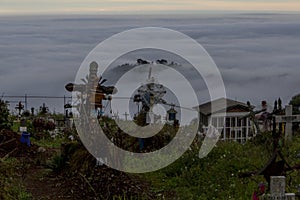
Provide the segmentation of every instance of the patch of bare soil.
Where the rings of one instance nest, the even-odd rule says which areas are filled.
[[[109,168],[104,165],[100,166],[96,166],[96,161],[80,143],[71,144],[67,152],[62,145],[63,156],[59,157],[57,153],[60,149],[49,149],[41,148],[35,145],[28,146],[20,142],[20,135],[11,131],[2,131],[0,135],[0,158],[4,159],[10,157],[16,157],[20,162],[17,173],[26,189],[32,196],[33,200],[60,199],[86,199],[90,200],[99,199],[113,199],[117,198],[140,199],[154,199],[155,196],[147,182],[135,175],[129,174]],[[63,165],[59,166],[59,170],[53,170],[53,166],[49,164],[55,155],[62,160]]]
[[[96,167],[92,175],[87,176],[78,172],[71,175],[68,175],[64,173],[58,175],[42,167],[35,167],[30,168],[24,180],[24,184],[28,192],[30,192],[35,200],[58,199],[88,199],[92,200],[97,199],[113,199],[119,197],[134,199],[154,199],[154,195],[150,191],[150,187],[145,182],[134,176],[108,168],[104,166]]]
[[[31,145],[29,148],[26,144],[21,143],[20,138],[21,140],[21,135],[20,135],[15,132],[8,130],[2,130],[0,134],[0,158],[17,157],[25,157],[32,158],[36,156],[37,152],[38,146],[35,145]]]

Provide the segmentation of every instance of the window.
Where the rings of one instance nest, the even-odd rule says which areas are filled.
[[[226,119],[226,127],[231,127],[230,122],[230,118],[228,116]]]
[[[218,127],[218,126],[217,122],[218,118],[212,118],[212,124],[214,127]]]
[[[233,117],[231,119],[231,127],[236,127],[236,119],[237,118]]]

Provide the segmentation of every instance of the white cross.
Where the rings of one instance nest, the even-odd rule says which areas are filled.
[[[300,115],[293,115],[292,113],[293,109],[292,105],[287,105],[285,109],[285,116],[276,116],[276,122],[279,123],[286,123],[285,130],[285,141],[291,141],[292,139],[292,128],[293,122],[300,122]]]

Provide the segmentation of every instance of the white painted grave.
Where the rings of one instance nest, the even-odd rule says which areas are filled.
[[[268,200],[295,200],[295,194],[293,193],[287,193],[285,192],[286,184],[286,178],[283,176],[271,176],[270,189],[270,194],[266,196]]]

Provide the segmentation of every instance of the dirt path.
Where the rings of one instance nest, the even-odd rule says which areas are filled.
[[[61,199],[74,199],[72,188],[73,188],[72,182],[69,181],[63,177],[56,174],[50,169],[44,165],[37,165],[36,161],[39,160],[44,164],[48,161],[52,159],[52,157],[58,153],[60,149],[48,148],[46,152],[35,155],[37,156],[35,160],[30,162],[30,166],[26,173],[26,174],[23,180],[23,183],[26,189],[32,196],[34,200]]]
[[[68,191],[68,188],[64,187],[64,182],[60,179],[54,175],[53,176],[49,170],[42,167],[33,166],[31,169],[29,169],[27,174],[24,180],[24,185],[29,193],[31,193],[34,200],[59,199],[73,199],[71,195],[68,195],[68,193],[72,194],[72,191]]]

